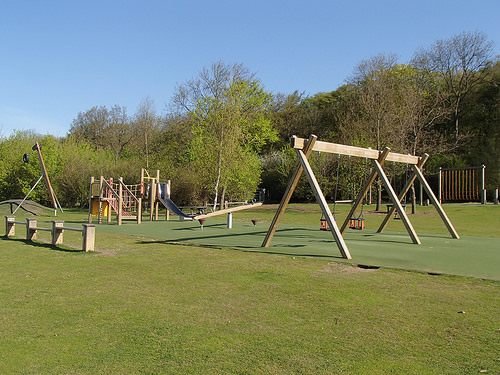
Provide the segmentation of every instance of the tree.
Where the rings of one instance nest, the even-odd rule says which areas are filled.
[[[118,164],[118,160],[120,155],[131,142],[134,136],[132,129],[131,122],[126,112],[126,108],[116,105],[111,108],[109,114],[108,123],[104,130],[103,135],[106,140],[106,145],[105,149],[111,149],[115,158],[115,164]]]
[[[493,48],[493,42],[487,41],[486,34],[476,31],[474,32],[463,32],[445,40],[439,40],[427,49],[422,49],[416,53],[413,63],[416,67],[437,73],[441,78],[446,89],[448,101],[453,113],[455,142],[458,143],[460,138],[459,125],[459,120],[463,101],[470,91],[484,80],[487,72],[487,68],[491,65],[491,61]]]
[[[350,112],[357,112],[354,124],[342,127],[344,138],[351,138],[351,143],[366,147],[373,147],[378,150],[397,142],[401,137],[401,131],[396,127],[397,106],[395,98],[394,83],[390,70],[396,65],[396,58],[392,55],[379,55],[363,61],[356,67],[350,82],[355,88],[357,92],[354,100],[349,101],[348,104],[355,107]],[[377,189],[377,210],[380,210],[382,194],[382,183],[378,178]]]
[[[358,87],[358,96],[359,104],[358,109],[362,111],[360,119],[362,121],[364,132],[367,136],[364,140],[370,146],[379,149],[389,145],[391,141],[400,137],[400,135],[392,136],[397,132],[394,127],[396,114],[393,81],[390,72],[391,68],[395,66],[396,62],[395,56],[391,55],[379,55],[370,59],[362,61],[356,68],[353,76],[350,81]]]
[[[280,93],[276,94],[273,99],[273,102],[270,109],[271,120],[275,129],[277,130],[279,139],[281,142],[276,146],[279,148],[283,147],[287,143],[290,136],[295,134],[298,135],[302,135],[297,125],[300,124],[300,120],[302,116],[302,110],[300,104],[304,98],[302,93],[295,91],[294,93],[287,95]]]
[[[159,125],[158,127],[159,120],[156,114],[154,100],[146,97],[140,104],[135,115],[135,118],[133,122],[133,126],[134,130],[136,143],[141,153],[145,155],[145,161],[146,169],[149,169],[149,164],[151,145],[153,143],[153,139],[158,137],[159,129]]]
[[[74,119],[69,133],[75,136],[77,141],[87,141],[97,149],[112,150],[115,160],[115,165],[118,165],[118,160],[120,155],[133,140],[134,134],[132,130],[131,121],[126,112],[126,108],[115,104],[109,111],[105,106],[99,107],[95,106],[85,112],[79,112],[76,119]]]
[[[84,112],[79,112],[76,118],[72,122],[69,134],[73,134],[77,140],[84,140],[98,148],[106,148],[107,144],[104,134],[105,129],[109,124],[109,110],[104,106],[99,107],[95,106]]]
[[[496,64],[492,66],[490,73],[487,79],[472,90],[470,94],[464,102],[463,119],[463,123],[466,124],[465,130],[471,134],[470,139],[470,143],[464,151],[464,156],[468,165],[486,165],[486,187],[487,191],[492,192],[500,186],[500,61],[497,60]]]
[[[193,138],[188,147],[191,162],[196,168],[197,174],[203,182],[203,186],[213,192],[213,201],[214,209],[220,199],[221,205],[227,192],[237,197],[250,194],[258,185],[261,169],[257,154],[267,142],[276,138],[276,134],[267,116],[267,111],[271,104],[271,97],[249,71],[240,64],[228,65],[219,62],[213,64],[208,68],[204,68],[198,77],[177,88],[174,100],[177,110],[188,114]]]
[[[41,136],[30,131],[17,131],[0,144],[0,200],[11,199],[21,199],[30,191],[40,177],[42,173],[36,153],[32,149],[33,145],[37,142],[41,145],[45,167],[52,182],[61,171],[59,143],[53,136]],[[30,194],[29,198],[40,203],[47,204],[51,203],[43,178],[34,190]],[[23,153],[27,153],[31,156],[28,163],[23,163]],[[56,196],[59,198],[60,192],[57,186],[52,183]]]

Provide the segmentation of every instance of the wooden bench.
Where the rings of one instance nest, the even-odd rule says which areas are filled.
[[[95,251],[95,224],[83,224],[82,229],[64,226],[64,221],[60,220],[53,220],[51,229],[37,226],[37,218],[27,218],[26,222],[20,221],[16,221],[14,216],[5,216],[6,220],[6,237],[10,237],[15,235],[15,225],[17,224],[26,226],[26,240],[34,241],[37,237],[37,232],[42,231],[51,232],[52,236],[52,245],[63,244],[63,234],[65,230],[70,231],[81,232],[83,237],[82,251]]]

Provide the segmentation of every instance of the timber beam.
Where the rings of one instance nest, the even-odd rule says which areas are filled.
[[[324,152],[342,155],[358,157],[376,160],[380,157],[380,151],[367,148],[363,148],[354,146],[350,146],[320,141],[316,141],[313,147],[312,151]],[[400,153],[389,152],[385,160],[394,162],[405,163],[412,165],[416,165],[419,161],[419,157],[411,155],[400,154]],[[303,149],[307,139],[295,137],[291,137],[291,147],[295,149]]]

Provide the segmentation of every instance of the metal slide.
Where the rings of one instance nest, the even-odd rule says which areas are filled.
[[[194,216],[188,215],[183,212],[171,199],[166,197],[165,194],[165,187],[160,184],[158,184],[158,195],[157,193],[158,198],[167,209],[175,215],[176,215],[185,219],[183,220],[193,220]]]

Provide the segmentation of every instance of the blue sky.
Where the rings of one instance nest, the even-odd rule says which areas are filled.
[[[473,1],[449,0],[394,1],[278,0],[227,1],[223,0],[65,0],[2,0],[0,6],[0,135],[7,136],[14,130],[34,130],[43,135],[65,136],[77,114],[97,105],[111,106],[116,104],[126,107],[130,116],[145,97],[154,100],[158,114],[164,113],[176,86],[193,77],[214,62],[221,61],[227,64],[241,63],[256,74],[268,91],[289,94],[296,90],[312,95],[337,89],[352,74],[354,67],[364,59],[383,53],[397,54],[400,62],[408,62],[418,47],[427,47],[439,39],[446,39],[463,31],[482,31],[495,43],[495,55],[500,54],[500,0]]]

